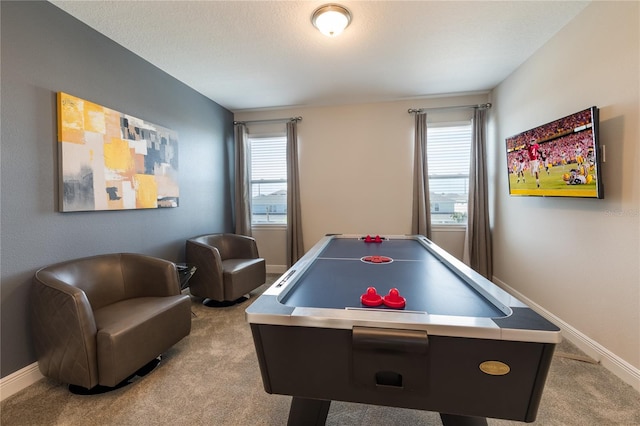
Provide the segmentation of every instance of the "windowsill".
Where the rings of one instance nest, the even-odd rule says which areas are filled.
[[[251,229],[254,230],[286,230],[288,225],[284,224],[253,224],[255,225],[251,225]]]
[[[431,226],[433,231],[444,232],[465,232],[467,228],[467,224],[436,224]]]

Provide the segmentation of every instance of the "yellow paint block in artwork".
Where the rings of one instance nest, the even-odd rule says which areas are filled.
[[[120,118],[120,114],[116,111],[105,108],[104,110],[105,130],[105,140],[109,140],[111,138],[121,138]]]
[[[88,101],[84,101],[84,130],[94,132],[96,133],[105,134],[106,132],[105,108],[101,106]]]
[[[58,92],[58,142],[64,142],[84,144],[84,102],[80,99],[62,92]]]
[[[157,208],[157,196],[158,192],[157,185],[154,175],[136,174],[134,178],[136,193],[136,208]]]
[[[118,171],[125,171],[132,170],[135,164],[132,152],[127,141],[117,138],[113,138],[110,143],[104,143],[104,163],[106,168]]]

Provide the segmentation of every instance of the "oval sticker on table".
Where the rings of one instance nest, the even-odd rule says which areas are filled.
[[[485,361],[479,365],[480,370],[485,373],[490,375],[499,376],[508,374],[510,371],[510,367],[506,364],[502,362],[498,361]]]

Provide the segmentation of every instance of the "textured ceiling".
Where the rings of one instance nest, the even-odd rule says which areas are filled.
[[[337,38],[329,38],[319,33],[310,22],[312,12],[325,1],[79,1],[51,1],[57,6],[204,95],[232,111],[252,109],[304,105],[328,105],[395,100],[419,97],[486,91],[494,88],[583,9],[589,1],[341,1],[353,14],[351,25]]]

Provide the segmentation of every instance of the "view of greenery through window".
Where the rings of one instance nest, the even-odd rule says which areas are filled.
[[[272,137],[270,138],[249,138],[251,154],[250,160],[251,182],[252,225],[269,224],[287,224],[287,181],[286,158],[286,137]]]
[[[431,223],[435,225],[446,224],[467,224],[467,211],[469,184],[470,151],[471,145],[471,123],[457,124],[430,125],[427,130],[427,150],[429,181],[431,213]]]

